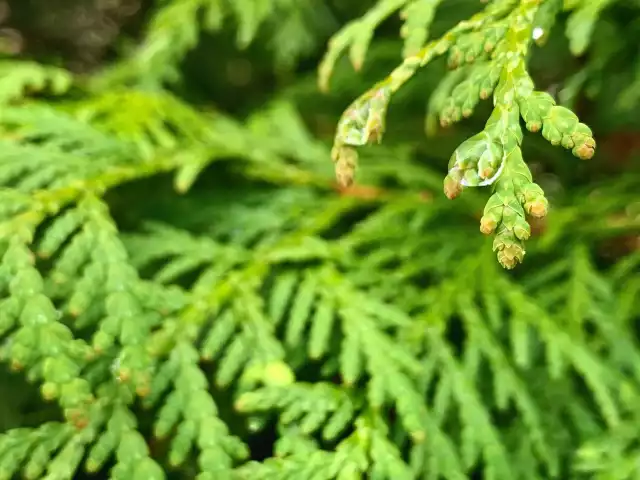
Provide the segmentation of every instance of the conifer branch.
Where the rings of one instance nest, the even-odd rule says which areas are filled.
[[[540,187],[532,181],[531,174],[521,155],[522,131],[519,123],[521,115],[529,131],[536,132],[542,130],[543,137],[554,145],[561,145],[581,159],[590,159],[596,150],[591,131],[568,109],[558,106],[549,94],[534,91],[533,82],[526,70],[526,59],[533,34],[534,21],[541,21],[547,28],[551,14],[547,9],[538,16],[540,1],[524,0],[516,5],[512,2],[493,2],[482,12],[455,27],[442,37],[431,42],[415,55],[408,58],[384,80],[355,101],[344,113],[337,128],[332,155],[339,183],[348,186],[353,182],[357,160],[355,147],[381,141],[386,113],[391,96],[423,66],[439,55],[449,52],[448,66],[455,71],[465,64],[466,71],[459,73],[465,79],[453,86],[458,79],[453,73],[437,92],[430,109],[441,108],[440,123],[445,126],[471,115],[479,98],[486,99],[493,93],[494,109],[483,131],[464,142],[454,152],[449,163],[449,172],[444,182],[444,191],[448,198],[455,198],[467,187],[493,185],[495,192],[487,204],[480,228],[484,234],[495,234],[494,247],[500,263],[506,268],[513,268],[524,259],[524,241],[529,238],[531,228],[525,216],[545,217],[549,205]],[[328,57],[320,82],[324,84],[331,70],[332,57]]]

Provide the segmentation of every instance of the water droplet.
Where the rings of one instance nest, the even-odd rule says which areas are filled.
[[[540,27],[535,27],[533,30],[532,34],[532,38],[535,40],[537,40],[541,38],[544,34],[544,30]]]

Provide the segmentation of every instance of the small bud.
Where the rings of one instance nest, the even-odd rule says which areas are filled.
[[[572,152],[575,156],[583,160],[588,160],[592,158],[595,152],[596,144],[595,140],[592,138],[588,138],[584,143],[575,147]]]
[[[295,381],[295,375],[289,366],[283,362],[279,361],[275,361],[266,365],[263,372],[263,380],[266,385],[277,386],[289,385]]]
[[[139,397],[143,398],[149,395],[150,391],[151,391],[150,386],[148,382],[144,382],[136,386],[136,393]]]
[[[335,170],[336,172],[336,177],[339,185],[343,187],[348,187],[353,184],[355,175],[354,168],[341,159],[336,164]]]
[[[526,127],[528,131],[535,133],[539,132],[542,127],[542,122],[540,121],[530,121],[526,123]]]
[[[459,196],[462,191],[462,186],[459,180],[454,179],[451,175],[446,175],[444,182],[444,192],[448,199],[454,199]]]
[[[357,162],[357,151],[353,148],[344,146],[339,148],[338,154],[335,163],[336,178],[340,186],[344,187],[348,187],[353,184]]]
[[[504,268],[513,269],[517,264],[522,262],[525,254],[525,251],[520,241],[514,237],[513,232],[505,228],[501,228],[496,235],[493,244],[493,250],[497,252],[497,258],[499,262]]]
[[[59,392],[58,386],[54,383],[50,382],[47,382],[42,385],[41,389],[41,393],[44,399],[48,401],[54,400],[58,396]]]
[[[509,269],[514,269],[517,265],[523,261],[525,253],[524,249],[518,244],[513,244],[506,247],[498,252],[497,257],[499,262],[504,268]]]
[[[79,430],[84,428],[89,424],[88,419],[85,411],[81,409],[77,408],[69,408],[64,411],[65,416],[69,421],[73,425]]]
[[[537,218],[541,218],[547,215],[548,207],[548,201],[544,198],[540,198],[525,204],[525,210],[531,215]]]
[[[481,218],[480,225],[480,230],[483,234],[488,235],[492,234],[495,230],[497,226],[497,222],[493,216],[485,215]]]
[[[124,383],[128,382],[129,381],[131,377],[131,373],[130,369],[126,368],[120,368],[120,369],[116,371],[116,377],[119,382]]]
[[[491,167],[486,167],[479,171],[479,174],[480,178],[485,179],[485,180],[490,178],[495,174],[496,170]]]

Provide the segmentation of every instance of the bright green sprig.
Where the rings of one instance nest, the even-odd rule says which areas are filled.
[[[528,130],[535,132],[542,130],[542,135],[553,145],[562,145],[580,159],[592,158],[596,146],[590,129],[565,107],[558,106],[549,94],[536,91],[526,68],[526,59],[536,23],[547,29],[551,26],[549,7],[539,15],[540,0],[524,0],[514,7],[510,2],[494,2],[483,12],[457,26],[440,39],[430,43],[414,57],[410,57],[387,78],[353,103],[340,120],[336,134],[332,154],[338,180],[343,186],[353,183],[357,160],[356,147],[380,140],[384,131],[386,110],[392,94],[421,67],[438,54],[449,52],[449,67],[459,74],[450,74],[431,104],[428,131],[432,132],[434,112],[439,109],[441,126],[446,126],[472,114],[477,102],[493,94],[494,109],[483,131],[464,142],[453,152],[444,184],[445,195],[454,199],[467,187],[494,185],[496,191],[487,205],[480,229],[486,234],[495,233],[494,248],[502,265],[511,269],[522,261],[525,253],[523,241],[531,234],[525,215],[543,217],[549,206],[540,187],[532,181],[531,174],[523,160],[520,148],[523,136],[519,117],[525,121]]]
[[[93,339],[93,346],[97,354],[105,352],[117,343],[120,347],[118,355],[115,360],[114,371],[119,381],[132,384],[140,395],[145,395],[149,388],[153,363],[147,351],[145,343],[155,318],[143,309],[137,293],[139,279],[136,271],[129,263],[127,253],[117,234],[117,229],[107,212],[107,206],[96,197],[87,197],[80,205],[87,217],[86,229],[88,234],[92,239],[91,257],[83,278],[89,288],[83,290],[80,281],[69,301],[71,312],[77,316],[99,297],[104,297],[103,317],[100,321],[98,330]]]
[[[79,432],[75,430],[68,424],[50,422],[46,423],[35,429],[15,429],[0,436],[0,479],[9,480],[22,469],[24,478],[31,480],[41,479],[50,480],[69,477],[66,472],[76,470],[81,461],[85,445],[91,438],[91,430],[85,429]]]
[[[309,385],[301,383],[295,383],[290,385],[280,385],[264,387],[244,393],[236,400],[236,409],[241,412],[248,412],[252,413],[277,409],[282,411],[281,421],[286,425],[297,425],[301,433],[309,435],[321,430],[323,439],[327,441],[335,440],[346,428],[351,421],[356,412],[356,403],[346,391],[337,387],[324,383]]]
[[[355,100],[343,114],[339,122],[335,136],[331,157],[336,165],[336,172],[339,182],[344,185],[349,185],[353,182],[357,160],[357,153],[354,147],[381,141],[385,129],[384,122],[387,107],[392,94],[405,84],[421,67],[426,65],[436,57],[444,54],[466,33],[476,31],[508,12],[513,2],[508,0],[493,3],[482,12],[460,23],[439,39],[431,41],[414,55],[408,57],[384,80],[378,83],[362,96]],[[320,69],[320,86],[325,85],[332,71],[333,62],[327,59],[332,59],[333,51],[331,47]]]
[[[532,30],[531,23],[537,9],[537,2],[525,2],[508,17],[509,27],[504,38],[498,44],[493,60],[500,68],[500,79],[494,94],[494,110],[485,127],[484,131],[463,143],[454,153],[450,161],[448,174],[445,180],[445,194],[450,198],[455,198],[464,187],[497,184],[496,191],[487,205],[480,229],[486,234],[495,233],[494,250],[498,251],[498,259],[505,268],[512,268],[522,261],[525,253],[523,242],[530,236],[530,227],[526,222],[523,204],[526,196],[525,189],[534,189],[537,195],[542,195],[541,190],[532,184],[531,174],[523,161],[520,148],[522,133],[519,121],[520,111],[518,100],[527,99],[534,86],[526,73],[524,62]],[[546,200],[540,200],[543,204],[536,209],[529,208],[529,213],[535,212],[537,217],[546,214]]]
[[[199,451],[198,462],[200,470],[199,480],[215,479],[228,474],[235,460],[245,458],[248,454],[246,446],[237,438],[229,434],[227,426],[218,416],[218,409],[208,389],[208,383],[202,371],[197,364],[200,358],[199,352],[189,343],[182,341],[172,351],[169,359],[157,371],[146,405],[150,406],[157,401],[167,388],[173,387],[159,411],[155,426],[155,435],[159,438],[165,438],[176,428],[176,432],[171,442],[169,461],[172,466],[182,465],[195,445]]]
[[[109,460],[113,460],[113,465],[110,472],[111,478],[125,480],[133,480],[137,478],[147,478],[151,480],[165,480],[166,476],[159,464],[150,457],[150,450],[138,428],[138,423],[135,416],[128,406],[133,402],[134,396],[127,386],[108,381],[100,386],[98,390],[98,395],[100,402],[92,413],[92,422],[87,430],[87,437],[85,444],[88,450],[85,463],[85,471],[92,473],[99,471]]]
[[[137,430],[137,420],[127,406],[132,400],[130,392],[115,383],[108,381],[96,389],[97,399],[91,406],[86,425],[80,430],[68,423],[48,422],[36,428],[25,428],[15,429],[0,435],[0,479],[8,480],[21,471],[24,477],[29,480],[51,480],[70,479],[80,470],[83,462],[86,472],[94,473],[104,466],[109,459],[115,459],[110,478],[125,480],[141,478],[152,480],[165,480],[166,476],[160,466],[149,455],[149,449],[142,436]]]
[[[32,239],[34,226],[32,216],[26,213],[21,222],[11,222],[22,232],[15,232],[2,259],[3,266],[11,277],[8,287],[8,296],[0,305],[0,332],[7,336],[1,352],[3,359],[9,361],[14,370],[26,370],[30,379],[42,381],[41,391],[44,398],[48,400],[57,399],[68,420],[82,427],[88,422],[88,408],[93,399],[92,386],[79,375],[90,357],[90,349],[86,343],[76,338],[68,327],[59,321],[61,315],[45,292],[44,280],[34,265],[35,257],[28,246]]]

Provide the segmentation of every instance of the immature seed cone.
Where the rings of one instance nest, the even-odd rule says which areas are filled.
[[[595,153],[596,143],[593,138],[586,138],[582,144],[577,144],[573,149],[572,153],[577,157],[583,160],[588,160],[592,158]]]
[[[357,164],[357,153],[355,149],[347,146],[342,146],[337,148],[333,155],[335,163],[336,178],[339,185],[344,188],[352,185],[354,181]]]
[[[541,218],[546,216],[548,211],[548,202],[544,199],[537,199],[533,201],[526,204],[525,207],[527,212],[531,215],[536,218]]]
[[[492,234],[495,230],[497,226],[497,221],[493,217],[485,215],[481,218],[480,225],[480,230],[483,234],[488,235]]]
[[[462,186],[460,182],[449,175],[446,175],[444,182],[444,192],[448,199],[454,199],[459,196],[462,191]]]
[[[513,244],[506,247],[498,252],[497,257],[499,262],[504,268],[511,269],[515,268],[518,264],[522,262],[524,257],[525,252],[521,245]]]

